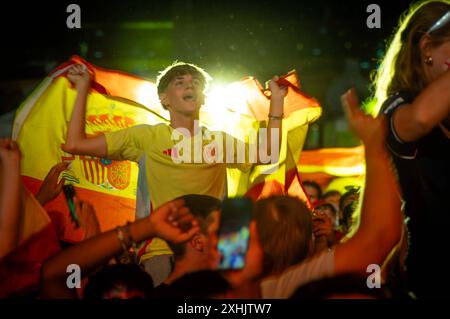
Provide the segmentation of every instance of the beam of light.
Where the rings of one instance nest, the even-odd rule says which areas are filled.
[[[149,109],[154,111],[163,116],[167,121],[170,117],[168,111],[163,109],[160,103],[158,95],[156,86],[152,83],[142,83],[137,89],[136,96],[136,100],[138,103],[143,105]]]
[[[144,83],[138,87],[137,90],[136,98],[137,102],[148,107],[152,105],[157,105],[160,103],[158,99],[156,86],[150,83]]]
[[[241,120],[242,114],[251,116],[246,102],[249,100],[249,94],[247,88],[238,82],[227,84],[218,82],[213,84],[206,97],[205,104],[202,109],[201,118],[205,123],[210,125],[215,130],[219,130],[229,132],[230,128],[230,123],[237,123]],[[235,133],[236,128],[235,126],[234,133]]]
[[[249,94],[247,88],[243,86],[240,82],[235,82],[230,84],[217,84],[212,86],[210,91],[207,95],[205,105],[205,109],[216,109],[220,108],[224,109],[241,114],[249,114],[248,109],[247,102],[249,98]]]

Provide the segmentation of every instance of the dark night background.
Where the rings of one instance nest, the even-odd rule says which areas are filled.
[[[255,76],[262,84],[274,74],[282,75],[292,69],[297,70],[304,92],[317,98],[324,109],[324,114],[317,124],[311,127],[307,148],[356,145],[357,141],[349,134],[339,106],[339,97],[349,86],[356,86],[363,98],[369,96],[370,72],[376,69],[378,60],[383,56],[386,41],[392,33],[400,15],[410,5],[410,1],[338,1],[324,0],[302,1],[222,1],[179,0],[85,1],[74,0],[54,2],[16,2],[3,7],[0,22],[2,65],[0,76],[0,118],[3,132],[8,130],[7,123],[12,119],[14,111],[35,86],[56,66],[76,54],[99,66],[126,71],[154,80],[158,71],[177,59],[198,64],[209,72],[216,81],[223,83],[235,81],[247,75]],[[81,29],[68,29],[66,25],[66,8],[71,2],[81,6]],[[369,29],[366,25],[367,14],[366,9],[371,2],[381,6],[381,29]]]

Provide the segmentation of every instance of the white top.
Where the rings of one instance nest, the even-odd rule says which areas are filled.
[[[330,250],[313,257],[289,268],[280,275],[267,278],[261,282],[261,288],[262,298],[267,299],[284,299],[288,298],[301,286],[313,281],[334,276],[334,250]]]

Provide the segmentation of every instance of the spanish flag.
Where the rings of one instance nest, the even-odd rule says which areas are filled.
[[[321,116],[321,108],[317,101],[301,92],[297,75],[295,71],[291,71],[280,79],[280,84],[288,87],[288,92],[285,98],[284,111],[284,118],[282,126],[282,143],[280,147],[280,157],[277,163],[253,166],[250,172],[243,172],[237,169],[228,169],[228,196],[234,196],[245,195],[255,200],[272,195],[289,195],[298,197],[309,205],[309,201],[302,187],[299,172],[301,154],[309,125]],[[254,78],[249,76],[238,82],[232,83],[225,88],[219,96],[212,96],[203,109],[203,113],[200,118],[210,126],[217,130],[223,131],[243,141],[250,128],[256,129],[267,126],[267,121],[270,105],[270,92],[262,87],[260,83]]]
[[[362,180],[360,177],[364,177],[365,173],[364,146],[360,145],[360,146],[348,148],[325,148],[314,150],[303,151],[300,159],[299,170],[302,180],[314,180],[324,189],[329,185],[332,180],[341,179],[343,183],[347,182],[351,184],[361,184]],[[343,187],[336,187],[339,185],[333,185],[341,192],[346,189]]]
[[[75,185],[80,198],[89,200],[96,209],[101,229],[106,230],[135,219],[136,197],[142,201],[142,183],[138,183],[139,169],[138,164],[126,161],[115,161],[87,156],[81,156],[65,153],[60,147],[64,143],[76,93],[67,78],[67,71],[74,64],[84,64],[94,74],[94,82],[87,101],[86,133],[92,135],[113,131],[140,124],[169,123],[169,113],[160,106],[156,86],[153,82],[120,71],[110,70],[96,66],[74,55],[70,60],[54,70],[21,105],[16,114],[13,130],[13,138],[19,142],[23,153],[22,172],[24,183],[32,192],[36,192],[51,167],[60,161],[70,161],[71,165],[64,177]],[[296,73],[292,71],[281,80],[289,87],[285,102],[280,161],[276,164],[255,166],[251,171],[244,173],[235,169],[228,169],[228,196],[245,195],[257,198],[274,194],[290,194],[307,200],[302,188],[298,172],[298,165],[309,123],[315,121],[321,114],[321,107],[315,99],[308,97],[301,92]],[[247,77],[226,87],[218,94],[209,96],[200,114],[201,124],[212,130],[221,130],[240,139],[252,129],[267,125],[267,116],[270,104],[268,93],[255,78]],[[83,238],[82,231],[75,229],[70,217],[64,198],[61,194],[57,199],[47,205],[46,210],[61,212],[66,226],[59,230],[59,236],[62,240],[77,242]]]

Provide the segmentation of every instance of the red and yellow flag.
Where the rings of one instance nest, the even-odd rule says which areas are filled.
[[[75,56],[51,73],[23,103],[17,111],[13,129],[13,138],[19,142],[23,153],[22,173],[25,184],[32,192],[36,192],[50,168],[60,161],[72,161],[64,177],[75,185],[79,198],[89,200],[95,207],[102,231],[134,219],[136,202],[138,167],[136,163],[125,161],[114,161],[87,156],[72,155],[62,151],[61,146],[65,141],[76,93],[66,77],[67,71],[74,63],[85,64],[94,75],[94,82],[87,102],[86,133],[92,135],[113,131],[140,124],[168,123],[170,114],[160,105],[155,84],[151,81],[118,71],[104,69],[93,65],[79,57]],[[299,83],[295,71],[282,78],[289,87],[285,103],[280,162],[276,164],[255,166],[247,173],[232,169],[228,169],[228,192],[230,196],[245,195],[255,198],[272,194],[290,194],[307,200],[302,189],[297,167],[309,124],[320,116],[321,108],[315,100],[301,93]],[[201,123],[212,130],[222,130],[237,138],[245,136],[249,130],[266,125],[270,99],[257,80],[251,76],[225,87],[218,95],[211,94],[200,114]],[[83,235],[71,222],[63,195],[47,205],[46,210],[62,212],[64,228],[60,230],[60,238],[69,241],[80,241]]]
[[[55,230],[46,212],[42,207],[27,189],[23,188],[21,196],[21,219],[19,227],[19,238],[18,247],[13,251],[0,259],[0,298],[15,296],[22,296],[29,293],[33,293],[38,289],[39,285],[41,268],[45,260],[60,250],[60,248]]]
[[[357,184],[362,184],[358,177],[365,175],[364,147],[362,145],[357,147],[347,148],[326,148],[314,150],[303,151],[299,163],[299,170],[302,180],[312,180],[318,182],[324,190],[333,179],[340,178],[344,183]],[[345,191],[345,185],[330,185],[334,189],[341,191]]]

